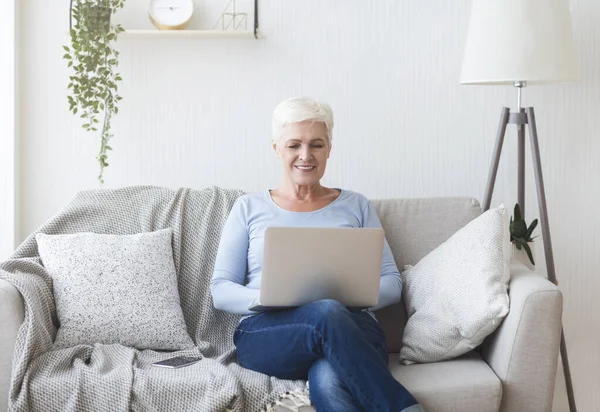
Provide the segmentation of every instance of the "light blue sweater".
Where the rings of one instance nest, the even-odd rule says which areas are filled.
[[[358,193],[347,190],[341,190],[341,194],[331,203],[323,208],[310,212],[294,212],[286,210],[276,205],[268,191],[247,194],[238,198],[234,204],[225,225],[222,233],[211,282],[211,291],[215,308],[240,315],[257,314],[247,308],[251,305],[258,303],[261,281],[265,229],[270,226],[299,227],[366,227],[381,228],[381,224],[372,205],[366,197]],[[384,246],[378,304],[369,310],[375,310],[400,301],[402,285],[400,275],[386,239]]]

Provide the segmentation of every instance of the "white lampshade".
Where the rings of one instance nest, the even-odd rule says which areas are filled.
[[[513,85],[515,81],[525,81],[529,84],[542,84],[579,81],[579,71],[575,53],[570,10],[568,0],[473,0],[461,75],[460,84],[472,84]]]

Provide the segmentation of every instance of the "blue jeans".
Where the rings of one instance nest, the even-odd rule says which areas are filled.
[[[310,398],[317,411],[335,412],[370,411],[384,412],[388,411],[399,412],[412,406],[411,410],[418,410],[417,401],[391,374],[388,368],[388,356],[384,334],[376,321],[366,312],[348,309],[336,300],[321,300],[298,308],[258,314],[243,320],[234,334],[234,343],[237,347],[238,361],[242,367],[283,379],[309,379]]]

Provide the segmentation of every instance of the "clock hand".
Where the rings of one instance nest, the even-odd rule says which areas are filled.
[[[168,9],[172,10],[182,8],[180,7],[168,6],[165,6],[161,7],[155,7],[158,9]]]

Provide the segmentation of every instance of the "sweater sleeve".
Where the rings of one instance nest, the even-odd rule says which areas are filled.
[[[386,238],[384,241],[384,245],[382,261],[382,266],[379,295],[377,304],[369,309],[374,311],[390,305],[396,303],[400,302],[402,289],[402,282],[401,277],[396,265],[390,248]],[[377,215],[375,210],[368,199],[366,199],[367,203],[363,211],[363,227],[382,228],[381,223]]]
[[[253,314],[257,312],[248,310],[249,305],[258,303],[260,293],[260,289],[252,289],[245,286],[248,247],[249,243],[245,212],[242,202],[238,199],[232,208],[223,229],[215,262],[213,275],[211,281],[211,291],[214,307],[217,309],[241,315]]]

